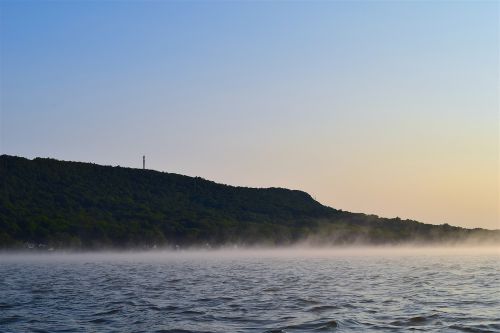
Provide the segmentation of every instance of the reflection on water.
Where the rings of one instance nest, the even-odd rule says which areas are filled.
[[[258,250],[250,251],[169,252],[78,255],[0,255],[0,331],[9,332],[231,332],[400,331],[416,330],[435,331],[500,332],[500,256],[498,250],[444,249],[413,250],[396,248],[392,249],[322,250],[286,249],[271,251]]]

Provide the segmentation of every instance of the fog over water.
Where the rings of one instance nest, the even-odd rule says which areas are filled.
[[[64,250],[49,252],[7,252],[0,254],[0,262],[20,262],[33,260],[46,262],[55,261],[87,262],[98,261],[128,260],[153,261],[184,260],[211,260],[247,258],[293,258],[364,257],[381,256],[385,257],[404,256],[464,256],[487,255],[500,256],[500,246],[488,244],[483,246],[479,245],[467,246],[456,245],[442,246],[414,246],[410,245],[398,246],[322,246],[322,247],[302,245],[283,247],[248,247],[230,246],[213,249],[209,249],[201,247],[194,247],[189,249],[137,250],[81,252],[64,251]]]
[[[387,331],[404,332],[409,330],[471,332],[500,332],[500,281],[500,247],[381,247],[327,248],[293,247],[273,249],[258,248],[248,249],[229,248],[216,250],[196,250],[127,252],[0,254],[0,326],[2,332],[191,332],[302,332],[331,331],[346,332]]]

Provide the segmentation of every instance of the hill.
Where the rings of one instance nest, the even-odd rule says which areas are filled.
[[[0,155],[0,248],[7,249],[29,247],[88,249],[194,245],[213,246],[232,244],[252,245],[256,244],[283,245],[306,241],[318,244],[385,243],[419,242],[500,241],[500,232],[480,229],[467,229],[445,225],[436,226],[409,220],[379,218],[373,215],[346,212],[321,205],[305,192],[280,188],[252,188],[223,185],[200,178],[148,170],[103,166],[89,163],[69,162],[43,158],[30,159],[5,155]]]

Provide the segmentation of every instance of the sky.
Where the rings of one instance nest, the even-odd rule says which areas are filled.
[[[142,168],[142,155],[146,155],[147,168],[201,177],[227,184],[257,187],[282,187],[305,190],[322,204],[350,211],[468,227],[500,228],[499,169],[499,2],[456,1],[428,2],[336,2],[126,1],[4,1],[0,2],[0,153],[31,158],[42,157]]]

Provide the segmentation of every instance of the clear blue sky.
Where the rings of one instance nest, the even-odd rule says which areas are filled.
[[[284,2],[0,1],[0,27],[1,49],[1,153],[31,157],[41,156],[139,168],[146,153],[148,168],[203,177],[228,184],[263,187],[277,186],[306,190],[323,203],[342,209],[456,225],[499,228],[498,132],[499,14],[498,2]]]

